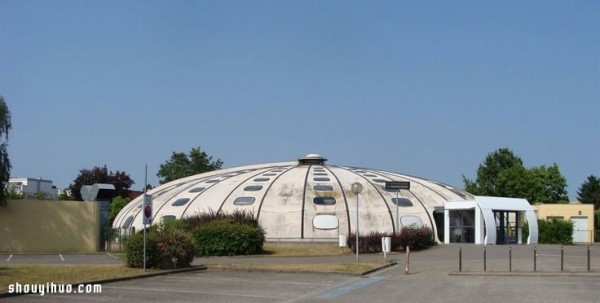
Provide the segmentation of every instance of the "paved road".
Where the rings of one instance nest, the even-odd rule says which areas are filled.
[[[513,248],[513,272],[508,272],[508,246],[490,246],[486,248],[486,257],[489,261],[487,271],[483,273],[483,246],[463,246],[463,273],[455,273],[458,269],[458,246],[441,246],[411,254],[411,275],[405,275],[403,266],[395,266],[364,277],[334,274],[202,271],[105,284],[101,294],[51,295],[33,295],[5,298],[5,302],[77,302],[81,301],[102,302],[242,302],[342,302],[346,303],[363,302],[483,302],[489,303],[522,302],[597,302],[600,297],[600,246],[591,247],[591,274],[586,271],[587,252],[585,247],[568,247],[569,253],[565,255],[565,272],[560,272],[560,246],[538,246],[539,272],[532,272],[533,247],[521,246]],[[319,262],[333,258],[345,261],[352,260],[352,255],[343,257],[289,258],[260,257],[256,258],[210,258],[210,262]],[[390,259],[403,260],[404,255],[392,255]],[[370,255],[363,258],[378,258],[382,256]]]

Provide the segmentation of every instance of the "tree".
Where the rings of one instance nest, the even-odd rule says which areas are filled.
[[[578,191],[578,195],[577,199],[583,203],[594,204],[595,209],[600,209],[600,178],[593,175],[588,176],[587,180],[582,184]]]
[[[549,167],[543,166],[545,165],[529,168],[530,184],[528,195],[524,196],[531,202],[551,203],[568,203],[567,189],[566,191],[567,183],[566,178],[561,174],[557,164],[555,163]]]
[[[103,167],[95,167],[90,170],[86,169],[82,169],[77,177],[69,187],[72,196],[74,200],[82,201],[83,199],[80,192],[82,186],[87,185],[91,185],[98,183],[113,184],[115,188],[115,196],[127,197],[129,192],[129,188],[135,183],[129,176],[127,173],[119,171],[113,172],[108,170],[106,165]]]
[[[220,159],[214,160],[213,162],[213,157],[207,154],[199,148],[192,148],[188,156],[184,153],[179,153],[173,152],[170,159],[163,164],[160,165],[157,175],[161,179],[158,181],[162,184],[175,180],[193,175],[220,169],[223,163]]]
[[[463,174],[463,180],[465,184],[465,189],[472,194],[494,196],[502,196],[502,192],[507,190],[499,184],[505,176],[500,175],[503,174],[513,174],[522,173],[521,168],[523,168],[522,160],[517,156],[508,148],[502,148],[487,155],[484,163],[479,165],[477,172],[477,176],[475,181],[468,180]]]
[[[111,225],[118,214],[122,209],[124,207],[130,202],[130,199],[125,197],[117,196],[111,200],[110,206],[109,221],[110,225]]]
[[[11,120],[11,115],[3,97],[0,95],[0,206],[4,206],[6,203],[7,194],[6,191],[6,185],[9,182],[11,166],[7,151],[9,132],[12,127]]]
[[[556,163],[549,167],[543,166],[545,165],[529,168],[524,167],[521,159],[506,147],[492,153],[488,154],[483,164],[480,165],[477,172],[477,177],[475,181],[470,180],[463,175],[463,180],[467,191],[473,194],[478,195],[497,196],[519,198],[525,198],[531,203],[537,202],[550,203],[564,203],[568,201],[566,180],[562,175]]]

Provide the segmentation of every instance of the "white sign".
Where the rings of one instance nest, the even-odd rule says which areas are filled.
[[[152,205],[152,197],[149,195],[144,194],[143,201],[143,224],[152,224],[152,218],[153,214]]]

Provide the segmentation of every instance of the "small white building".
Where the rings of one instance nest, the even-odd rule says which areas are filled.
[[[31,197],[38,193],[45,193],[49,199],[58,199],[58,189],[53,185],[53,181],[40,178],[10,178],[9,181],[8,187],[14,190],[19,193],[23,194],[29,197]]]

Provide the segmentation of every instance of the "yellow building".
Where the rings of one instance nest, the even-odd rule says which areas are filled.
[[[573,223],[573,243],[589,243],[594,242],[594,208],[593,204],[583,204],[579,202],[573,202],[566,204],[539,204],[533,205],[533,207],[538,219],[546,220],[553,218],[567,220]]]

